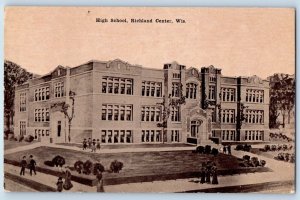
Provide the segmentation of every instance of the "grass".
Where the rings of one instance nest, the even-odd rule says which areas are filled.
[[[165,179],[175,179],[179,176],[171,176],[175,174],[181,174],[180,178],[185,178],[181,176],[195,176],[200,169],[202,163],[208,161],[213,161],[217,164],[218,170],[223,171],[222,174],[226,174],[226,171],[237,173],[247,173],[247,170],[242,169],[238,172],[233,172],[234,169],[240,169],[239,164],[239,159],[230,155],[220,154],[217,156],[192,153],[192,151],[172,151],[150,152],[115,153],[109,154],[98,154],[51,147],[40,147],[24,151],[5,155],[5,159],[20,161],[20,158],[24,155],[33,155],[37,161],[37,165],[42,168],[47,168],[52,170],[56,169],[45,165],[43,161],[50,160],[57,155],[63,156],[66,160],[66,165],[73,166],[76,161],[80,160],[84,161],[89,160],[93,162],[99,162],[107,169],[109,168],[110,164],[113,160],[118,160],[124,163],[124,166],[120,173],[105,173],[104,178],[107,179],[122,179],[125,183],[127,178],[140,177],[131,180],[138,183],[141,180],[146,180],[141,177],[153,177],[148,179],[151,181],[158,180],[161,175],[161,177],[165,176]],[[255,172],[256,170],[252,168],[251,172]],[[78,175],[78,173],[74,171],[73,174]],[[79,175],[83,177],[88,177],[85,175]],[[88,176],[94,179],[93,175]]]
[[[12,149],[20,146],[24,146],[32,144],[36,142],[38,141],[27,142],[25,141],[24,140],[20,142],[13,140],[4,140],[4,150]]]
[[[272,159],[278,155],[280,153],[290,153],[290,154],[294,153],[294,150],[282,151],[284,150],[278,151],[266,151],[268,152],[262,151],[258,148],[251,148],[250,152],[255,154],[263,156],[267,158],[272,158]]]

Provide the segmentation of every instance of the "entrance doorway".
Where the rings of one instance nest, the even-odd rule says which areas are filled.
[[[200,125],[203,123],[199,120],[193,120],[195,121],[191,121],[191,137],[198,137],[199,129],[200,131]]]

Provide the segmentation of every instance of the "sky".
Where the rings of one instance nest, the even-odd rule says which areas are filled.
[[[138,64],[146,67],[162,69],[164,64],[175,61],[187,67],[194,67],[199,68],[211,65],[222,69],[222,74],[226,76],[247,76],[256,75],[265,78],[276,73],[282,73],[295,74],[295,14],[293,9],[267,8],[152,8],[136,8],[64,7],[6,7],[5,12],[4,49],[4,58],[20,65],[31,72],[42,75],[47,73],[59,65],[74,67],[91,60],[109,61],[118,58],[132,64]],[[130,18],[139,19],[170,19],[174,23],[130,23]],[[96,18],[108,19],[115,18],[122,19],[126,18],[129,23],[97,23]],[[175,19],[184,19],[187,23],[176,23]]]

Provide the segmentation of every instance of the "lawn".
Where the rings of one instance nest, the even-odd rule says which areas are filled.
[[[32,144],[35,142],[38,142],[36,141],[28,142],[24,141],[24,140],[20,142],[13,140],[4,140],[4,150],[12,149],[20,146],[24,146]]]
[[[240,160],[233,156],[222,154],[217,156],[192,153],[192,151],[172,151],[150,152],[115,153],[108,153],[102,154],[77,151],[50,147],[39,147],[29,150],[5,155],[5,158],[11,160],[20,161],[20,158],[24,155],[33,155],[35,158],[39,167],[55,170],[56,169],[44,165],[44,161],[50,160],[57,155],[63,156],[66,160],[66,165],[71,166],[78,160],[84,161],[89,160],[93,162],[99,162],[107,169],[108,169],[112,161],[117,160],[123,162],[124,166],[120,173],[115,174],[113,173],[105,173],[104,178],[107,179],[111,179],[118,178],[125,179],[129,177],[151,177],[155,176],[156,181],[161,175],[166,177],[163,179],[183,178],[184,175],[199,171],[202,163],[208,161],[213,161],[217,164],[218,170],[229,171],[240,168],[239,165]],[[181,174],[181,176],[170,176],[175,174]],[[137,178],[133,181],[139,182],[140,178]],[[79,175],[74,170],[73,175]],[[241,173],[245,173],[245,167]],[[94,175],[89,177],[94,179]]]
[[[262,151],[258,148],[251,148],[250,152],[255,154],[263,156],[267,158],[272,158],[272,159],[278,155],[280,153],[289,153],[291,154],[296,152],[292,149],[293,150],[284,151],[280,150],[282,151],[266,151],[268,152]]]

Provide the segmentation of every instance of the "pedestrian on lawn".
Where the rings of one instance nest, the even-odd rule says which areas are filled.
[[[57,187],[57,191],[60,192],[62,192],[63,188],[63,182],[62,177],[59,177],[57,183],[56,182]]]
[[[94,138],[92,144],[91,150],[92,148],[92,152],[96,152],[96,140]]]
[[[97,192],[104,192],[103,181],[103,177],[101,172],[99,170],[96,176],[97,180]]]
[[[73,186],[72,182],[71,184],[71,180],[72,174],[71,176],[71,171],[70,171],[68,166],[66,166],[65,169],[64,173],[65,175],[65,180],[63,184],[63,189],[68,190],[70,190]]]
[[[211,183],[211,178],[210,180],[211,176],[211,169],[208,165],[206,168],[205,174],[206,178],[205,182],[209,184]]]
[[[25,169],[27,166],[26,156],[23,156],[23,157],[20,163],[21,168],[20,175],[20,176],[24,175],[25,177]]]
[[[200,182],[201,184],[205,183],[206,171],[205,166],[203,163],[201,168],[200,175]]]
[[[30,174],[32,177],[32,173],[33,171],[36,176],[36,162],[33,158],[33,155],[30,155],[30,163],[29,161]]]
[[[212,169],[212,184],[218,184],[217,169],[216,165],[214,162]]]

